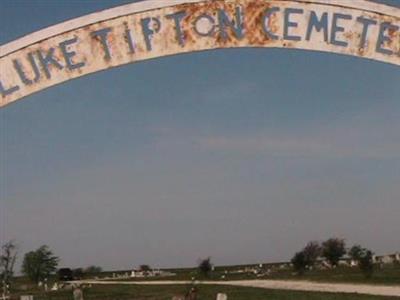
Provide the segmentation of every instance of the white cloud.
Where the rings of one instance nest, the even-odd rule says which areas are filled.
[[[380,110],[382,111],[366,111],[345,120],[339,120],[311,130],[307,128],[297,128],[284,133],[278,133],[266,128],[252,134],[244,134],[212,135],[195,138],[196,142],[202,149],[210,151],[221,151],[249,155],[261,154],[283,156],[338,158],[395,159],[400,158],[400,134],[398,128],[400,128],[400,118],[390,111]]]

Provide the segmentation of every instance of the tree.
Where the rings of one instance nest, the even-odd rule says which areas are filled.
[[[198,265],[198,269],[200,273],[201,274],[207,278],[212,270],[212,266],[211,259],[209,256],[208,258],[200,260],[199,264]]]
[[[87,267],[84,271],[84,273],[91,274],[89,275],[98,274],[102,272],[102,268],[101,267],[92,265],[92,266]]]
[[[359,245],[355,245],[349,250],[348,254],[351,259],[357,262],[359,262],[361,256],[363,251],[363,248]]]
[[[79,280],[83,278],[84,276],[84,272],[82,268],[77,268],[72,270],[72,276],[75,280]]]
[[[355,245],[350,249],[348,254],[353,260],[357,261],[359,267],[366,277],[369,278],[373,275],[374,270],[373,259],[373,253],[371,250],[364,248],[359,245]]]
[[[344,239],[335,238],[331,238],[326,241],[322,244],[322,256],[326,258],[330,264],[331,266],[336,267],[338,264],[341,258],[346,254],[346,250],[345,243]]]
[[[25,254],[22,266],[22,271],[25,275],[29,277],[30,280],[36,283],[43,280],[47,278],[57,270],[57,266],[59,261],[59,257],[55,256],[48,246],[44,245],[34,251],[29,252]]]
[[[374,271],[373,256],[374,255],[373,252],[365,248],[360,258],[359,263],[360,270],[364,273],[364,275],[368,278],[372,277]]]
[[[149,272],[151,271],[151,267],[148,265],[144,264],[139,266],[139,270],[143,272]]]
[[[302,252],[304,253],[306,266],[309,267],[313,267],[315,264],[318,258],[321,254],[321,247],[318,242],[309,242],[303,250]]]
[[[69,268],[62,268],[57,271],[58,282],[59,281],[72,281],[74,278],[74,271]]]
[[[293,265],[294,269],[299,275],[303,275],[305,273],[307,265],[306,256],[303,250],[299,252],[297,252],[292,259],[291,262]]]
[[[307,269],[313,267],[315,264],[318,258],[321,254],[321,247],[318,242],[309,242],[303,249],[302,251],[296,253],[292,259],[291,261],[293,265],[295,270],[299,275],[303,275]]]
[[[1,281],[7,284],[11,284],[10,283],[14,273],[14,266],[16,261],[17,255],[17,246],[14,241],[10,240],[1,247],[0,262],[0,277]]]

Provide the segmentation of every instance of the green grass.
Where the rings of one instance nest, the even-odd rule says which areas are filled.
[[[270,276],[258,279],[308,280],[320,282],[371,284],[400,285],[400,265],[392,265],[377,270],[371,279],[366,279],[358,269],[354,269],[341,267],[334,270],[316,271],[307,272],[303,277],[294,276],[291,269],[281,270],[277,267],[273,268],[274,270]],[[199,300],[211,299],[214,300],[215,296],[218,292],[223,292],[228,294],[230,300],[256,300],[260,299],[283,300],[289,299],[300,300],[317,300],[315,299],[332,300],[336,299],[345,300],[361,299],[360,300],[400,299],[400,297],[394,298],[371,296],[317,293],[286,291],[276,291],[250,288],[211,286],[199,286]],[[152,286],[130,286],[116,285],[114,286],[98,286],[85,290],[85,300],[162,300],[166,299],[170,300],[174,294],[185,293],[189,287],[181,286],[162,286],[158,287]],[[53,292],[45,294],[40,291],[24,277],[18,277],[13,284],[13,295],[15,295],[15,300],[19,299],[18,295],[29,294],[35,294],[35,300],[72,300],[72,291],[65,291]],[[170,270],[178,275],[170,278],[159,278],[156,280],[181,280],[190,281],[194,276],[196,279],[219,280],[226,270],[234,270],[243,269],[243,266],[234,266],[232,267],[219,267],[212,273],[210,278],[203,278],[199,277],[196,269],[180,269]],[[254,274],[236,274],[227,276],[225,280],[257,279]],[[49,288],[53,283],[49,282]]]
[[[265,267],[266,269],[270,268],[273,270],[271,274],[267,276],[261,277],[249,273],[245,274],[227,274],[224,279],[221,279],[227,269],[229,271],[245,268],[247,266],[221,267],[217,267],[215,271],[208,278],[200,277],[196,269],[180,269],[168,270],[177,274],[176,276],[164,278],[153,278],[131,279],[119,279],[124,281],[129,280],[135,281],[150,280],[178,280],[189,281],[193,278],[199,280],[238,280],[261,279],[292,280],[306,280],[319,282],[338,283],[373,284],[371,285],[400,285],[400,265],[388,265],[382,268],[383,269],[376,268],[373,276],[368,279],[362,274],[358,268],[340,267],[333,270],[317,270],[306,272],[306,275],[300,277],[293,274],[293,269],[280,270],[277,266],[270,265]]]
[[[214,286],[199,286],[198,300],[215,300],[217,292],[222,292],[227,294],[229,300],[322,300],[381,300],[400,299],[400,298],[343,294],[316,293],[288,291],[268,290],[249,288]],[[84,291],[84,296],[85,300],[171,300],[173,295],[185,293],[190,287],[186,286],[124,286],[95,286]],[[72,300],[72,291],[53,292],[45,294],[31,290],[30,292],[35,294],[35,300]]]
[[[400,267],[394,265],[392,266],[387,266],[381,269],[377,269],[374,274],[371,278],[367,278],[356,268],[344,268],[342,267],[334,270],[316,271],[307,272],[302,279],[319,282],[342,283],[368,284],[375,285],[400,285]],[[276,274],[275,279],[293,279],[293,275],[285,273],[287,274]]]

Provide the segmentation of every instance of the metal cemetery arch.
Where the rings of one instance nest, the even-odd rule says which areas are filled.
[[[400,9],[364,0],[149,0],[118,7],[74,19],[36,32],[0,47],[0,108],[33,93],[77,77],[124,64],[169,55],[212,49],[242,47],[288,48],[322,51],[363,57],[400,66]]]

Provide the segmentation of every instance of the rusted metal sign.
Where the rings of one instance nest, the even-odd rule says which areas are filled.
[[[43,89],[77,77],[124,64],[170,55],[211,49],[241,47],[291,48],[322,51],[357,56],[400,66],[400,9],[361,0],[190,0],[162,0],[138,2],[82,17],[42,30],[0,47],[0,107]]]

